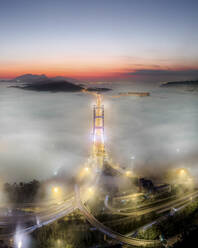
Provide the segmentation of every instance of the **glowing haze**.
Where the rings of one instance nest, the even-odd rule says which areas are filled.
[[[163,1],[155,0],[151,1],[145,0],[124,0],[120,1],[110,0],[102,0],[98,1],[92,0],[77,1],[53,0],[34,1],[28,0],[20,0],[16,1],[0,1],[0,28],[1,32],[0,43],[0,78],[11,78],[24,73],[44,73],[49,76],[59,75],[81,79],[96,80],[123,78],[152,78],[156,76],[164,78],[194,78],[198,77],[198,34],[197,29],[198,17],[197,13],[198,2],[193,0],[171,0]]]

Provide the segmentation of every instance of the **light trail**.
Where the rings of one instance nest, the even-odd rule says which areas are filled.
[[[112,230],[111,229],[100,222],[90,213],[84,205],[81,199],[80,192],[80,191],[77,185],[76,184],[75,190],[76,194],[77,204],[78,207],[84,215],[89,222],[99,230],[105,234],[118,241],[125,244],[129,245],[149,247],[161,247],[161,242],[158,240],[147,240],[132,238],[127,237],[116,232]]]

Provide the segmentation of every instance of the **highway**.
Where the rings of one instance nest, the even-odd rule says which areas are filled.
[[[137,216],[147,214],[153,212],[162,213],[170,210],[171,208],[180,206],[188,204],[190,204],[192,199],[198,197],[198,190],[195,191],[190,193],[189,193],[184,196],[180,196],[179,198],[168,201],[159,201],[157,205],[155,205],[155,202],[151,204],[145,205],[136,209],[132,209],[128,212],[121,209],[114,208],[108,205],[108,197],[106,197],[105,202],[104,200],[106,208],[114,214],[128,216]]]
[[[16,222],[16,220],[20,220],[18,221],[22,222],[30,220],[36,216],[40,217],[50,213],[55,212],[63,207],[66,203],[75,201],[74,200],[74,196],[72,195],[70,199],[67,198],[54,201],[46,201],[46,203],[44,204],[40,204],[36,205],[35,203],[31,204],[32,203],[18,204],[18,206],[13,208],[8,208],[6,212],[4,208],[3,214],[1,211],[0,218],[0,226],[4,224],[2,223],[7,223],[5,224]],[[34,208],[32,207],[33,205],[34,207]],[[25,215],[25,219],[24,217]]]
[[[160,247],[161,245],[160,241],[156,240],[145,240],[137,239],[128,235],[123,235],[116,232],[112,230],[99,221],[90,213],[81,200],[81,196],[79,188],[76,185],[75,190],[75,198],[74,196],[69,199],[62,200],[57,203],[52,203],[45,208],[43,203],[40,212],[36,213],[29,213],[24,215],[12,216],[0,216],[0,223],[1,227],[8,227],[14,224],[17,226],[19,224],[25,227],[20,230],[20,234],[27,234],[32,232],[37,229],[49,224],[59,219],[72,212],[78,208],[89,222],[95,227],[102,232],[121,243],[129,245],[137,246],[152,247]],[[168,211],[172,208],[178,206],[182,208],[189,204],[192,200],[194,198],[198,197],[198,190],[187,195],[156,206],[150,206],[150,205],[139,208],[128,213],[119,211],[111,208],[114,214],[116,213],[119,215],[124,215],[128,217],[140,215],[149,213],[154,211],[158,211],[159,213]],[[0,239],[7,239],[12,238],[15,234],[15,232],[6,233],[0,234]],[[151,223],[146,224],[148,227],[156,223],[159,220],[156,220]],[[106,196],[105,204],[109,210],[108,199]],[[119,220],[121,224],[125,218]]]
[[[135,238],[136,234],[137,231],[143,229],[145,230],[152,227],[154,225],[168,217],[171,213],[170,214],[170,210],[174,208],[176,212],[181,210],[192,202],[192,199],[194,199],[198,197],[198,191],[192,192],[185,196],[178,198],[180,199],[173,200],[167,203],[167,202],[162,205],[158,206],[145,208],[143,213],[141,209],[141,214],[149,213],[158,210],[160,213],[169,211],[169,212],[160,217],[153,221],[139,228],[135,231],[130,232],[125,235],[120,234],[114,231],[110,228],[106,226],[95,218],[89,211],[84,204],[82,198],[81,200],[81,195],[80,190],[78,186],[75,187],[76,198],[76,202],[77,206],[88,221],[88,222],[100,231],[107,235],[108,236],[116,240],[120,243],[138,247],[140,246],[147,247],[161,247],[162,245],[160,241],[158,240],[147,240],[139,239]],[[169,241],[167,239],[168,243],[172,242],[172,238],[171,237]],[[119,222],[121,223],[123,222],[125,218],[124,219],[120,219]],[[139,216],[139,210],[137,210]],[[178,208],[175,207],[178,206]]]
[[[59,203],[46,207],[46,209],[38,213],[34,214],[34,213],[16,216],[6,216],[0,217],[0,223],[1,227],[9,228],[9,226],[13,226],[13,225],[17,227],[17,225],[23,226],[24,227],[20,230],[20,234],[27,234],[32,232],[41,227],[49,224],[69,214],[75,210],[76,208],[75,202],[75,198],[73,196],[72,198],[61,202],[59,205]],[[7,239],[12,238],[15,234],[15,232],[7,232],[0,234],[0,240],[3,239]]]
[[[158,240],[147,240],[132,238],[125,236],[114,231],[109,228],[102,223],[97,220],[87,209],[83,203],[81,199],[80,191],[77,185],[75,188],[76,198],[76,202],[77,206],[91,225],[92,225],[105,234],[118,241],[121,243],[134,246],[141,247],[141,246],[148,247],[161,247],[161,242]]]
[[[176,198],[176,195],[171,195],[173,196],[167,196],[169,197],[153,200],[153,201],[149,203],[145,203],[141,204],[138,208],[146,206],[154,204],[165,201]],[[132,197],[134,197],[134,192],[133,194],[129,194],[121,196],[115,196],[114,195],[113,200],[119,201],[124,200],[131,200]],[[126,207],[123,207],[120,209],[125,210],[130,210],[135,209],[138,207],[134,206],[130,206]],[[146,195],[142,193],[138,193],[137,195],[139,196],[140,195]]]

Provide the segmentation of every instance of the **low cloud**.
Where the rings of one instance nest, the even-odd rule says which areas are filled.
[[[72,176],[87,159],[90,154],[92,122],[92,107],[95,102],[94,97],[80,93],[53,93],[26,91],[1,85],[2,98],[0,100],[0,165],[1,181],[28,181],[34,179],[42,179],[50,177],[60,168],[64,169],[68,176]],[[186,167],[197,173],[197,152],[198,142],[197,127],[198,119],[197,110],[198,100],[196,94],[174,91],[167,92],[162,88],[155,88],[148,89],[148,84],[131,83],[126,86],[121,84],[115,86],[115,91],[107,94],[114,94],[120,92],[143,90],[151,91],[151,96],[140,98],[136,97],[104,98],[105,112],[105,130],[107,150],[115,162],[133,169],[141,175],[158,175],[169,168],[178,167]],[[181,152],[176,152],[178,147]],[[131,159],[135,155],[135,160]]]
[[[144,76],[151,77],[168,77],[189,77],[190,79],[196,77],[198,77],[198,69],[183,70],[179,70],[163,69],[139,69],[134,71],[125,73],[124,75],[133,76],[146,77]]]

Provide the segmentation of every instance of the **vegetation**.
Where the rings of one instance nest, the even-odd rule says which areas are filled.
[[[160,234],[162,234],[167,238],[180,234],[184,236],[182,237],[185,238],[186,237],[186,233],[188,234],[190,230],[194,229],[196,226],[194,222],[198,217],[198,201],[194,201],[180,212],[176,213],[172,216],[167,217],[167,218],[155,225],[151,228],[145,231],[139,232],[138,236],[139,238],[148,239],[158,239]]]
[[[0,248],[12,248],[8,246],[1,240],[0,241]]]
[[[196,242],[197,244],[198,228],[197,228],[193,230],[187,230],[182,233],[181,234],[181,235],[177,243],[173,245],[173,248],[184,248],[195,247]]]
[[[155,213],[151,213],[146,215],[144,215],[137,217],[134,216],[128,217],[122,215],[116,214],[112,214],[102,210],[104,206],[104,201],[97,204],[97,202],[89,201],[88,208],[91,212],[99,221],[103,223],[107,226],[111,228],[111,229],[120,233],[125,234],[132,231],[143,225],[144,225],[149,222],[156,218],[156,214]]]
[[[125,221],[121,221],[120,223],[118,222],[115,226],[115,222],[113,225],[113,223],[109,225],[114,230],[124,235],[125,234],[130,233],[128,232],[134,231],[140,227],[146,224],[156,218],[156,217],[155,213],[149,213],[151,214],[144,215],[137,217],[132,218]]]
[[[40,191],[41,185],[37,180],[33,180],[33,181],[27,183],[23,183],[23,182],[11,184],[7,183],[4,186],[4,191],[9,201],[10,201],[13,203],[21,203],[34,202],[39,193],[40,194],[39,197],[43,197],[45,193]]]
[[[37,248],[52,248],[56,247],[65,248],[80,248],[78,247],[85,248],[98,244],[105,244],[104,235],[96,230],[92,230],[90,226],[85,219],[79,218],[80,217],[78,212],[77,212],[48,226],[45,226],[40,229],[36,231],[32,234],[37,241]]]

